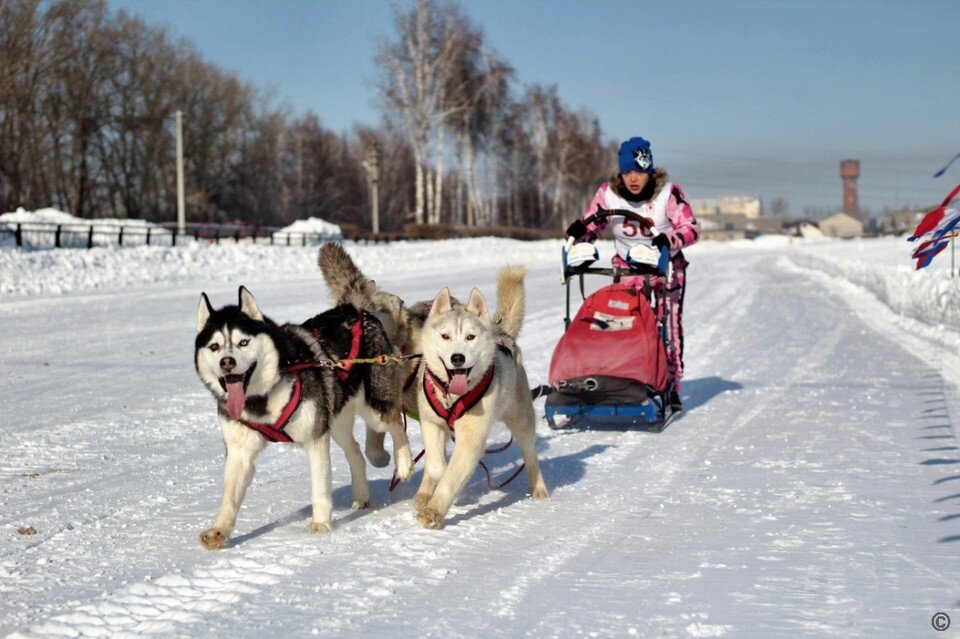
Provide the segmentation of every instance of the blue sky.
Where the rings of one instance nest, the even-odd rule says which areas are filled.
[[[791,216],[801,216],[807,207],[840,210],[841,196],[838,162],[848,156],[861,160],[860,202],[875,214],[885,207],[930,205],[941,200],[960,179],[960,162],[936,181],[930,176],[960,149],[960,1],[826,0],[699,0],[586,2],[569,0],[483,0],[460,5],[484,30],[490,45],[515,67],[517,84],[556,84],[566,105],[595,112],[608,136],[618,140],[640,134],[652,141],[655,160],[694,198],[727,193],[787,199]],[[111,9],[124,8],[191,41],[208,60],[273,93],[276,104],[287,104],[295,115],[313,110],[330,129],[344,132],[355,123],[376,124],[380,118],[374,86],[381,74],[373,61],[378,39],[393,36],[392,4],[373,0],[108,0]]]

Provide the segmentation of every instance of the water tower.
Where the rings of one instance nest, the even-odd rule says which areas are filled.
[[[843,211],[856,219],[859,214],[858,197],[856,181],[860,173],[859,160],[847,159],[840,162],[840,174],[843,184]]]

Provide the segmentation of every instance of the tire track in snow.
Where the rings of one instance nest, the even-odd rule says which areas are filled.
[[[262,562],[255,552],[245,557],[228,557],[217,560],[210,566],[197,569],[188,576],[164,575],[154,580],[149,579],[104,596],[97,602],[78,606],[69,612],[56,615],[49,620],[25,630],[13,633],[10,637],[21,639],[49,637],[133,637],[176,634],[185,626],[202,622],[204,615],[230,608],[246,597],[255,595],[292,573],[291,569],[270,561]]]

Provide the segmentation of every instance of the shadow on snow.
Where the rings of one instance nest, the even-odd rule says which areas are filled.
[[[457,503],[469,502],[474,503],[484,494],[491,492],[500,492],[500,497],[489,503],[483,504],[448,519],[444,523],[445,528],[508,506],[526,499],[528,485],[525,470],[513,481],[502,489],[492,491],[488,488],[484,472],[478,467],[470,481],[458,497]],[[576,453],[555,458],[540,458],[541,469],[551,493],[558,488],[576,483],[584,477],[587,459],[600,454],[611,446],[596,444]],[[422,469],[407,482],[401,484],[391,493],[389,489],[390,479],[369,480],[371,501],[389,506],[402,502],[412,509],[412,500],[422,476]],[[227,547],[232,548],[288,525],[309,519],[312,513],[312,507],[307,505],[247,533],[231,538]],[[490,454],[484,458],[491,471],[491,481],[495,484],[509,476],[521,461],[517,445],[507,450],[515,451],[515,458],[503,456],[503,462],[496,466]],[[352,501],[351,485],[347,484],[333,490],[334,507],[340,509],[348,508]],[[359,510],[335,519],[335,528],[349,523],[371,512],[370,510]]]

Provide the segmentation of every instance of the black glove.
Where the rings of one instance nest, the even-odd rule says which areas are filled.
[[[660,233],[652,238],[652,243],[655,247],[659,249],[666,248],[670,248],[670,242],[665,233]]]
[[[565,237],[577,239],[581,239],[588,233],[588,229],[581,219],[577,219],[568,226],[565,232]]]

